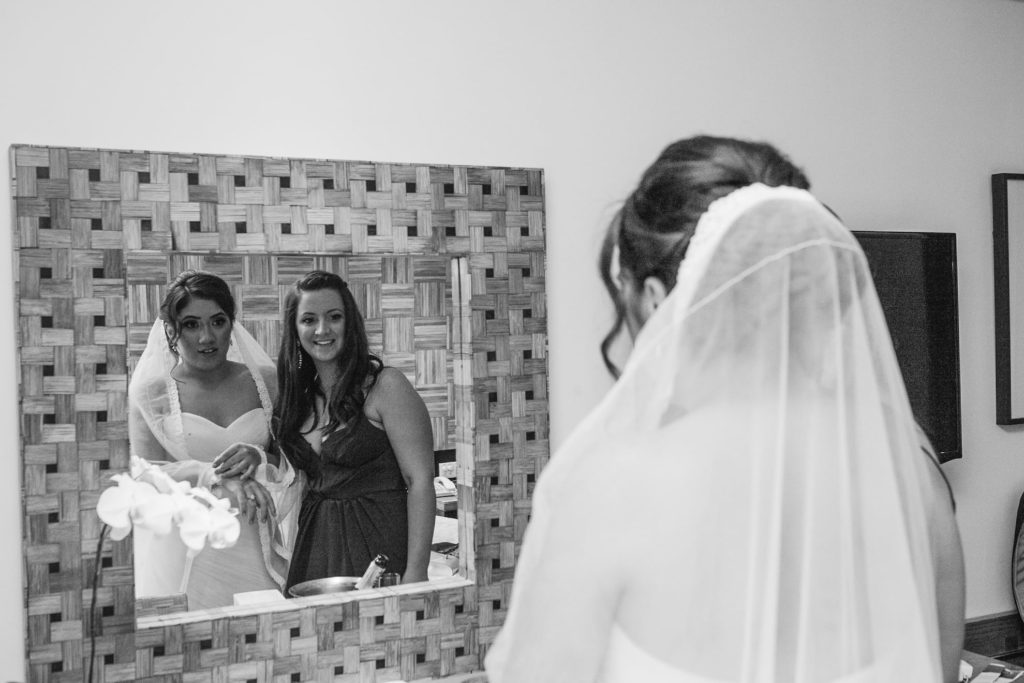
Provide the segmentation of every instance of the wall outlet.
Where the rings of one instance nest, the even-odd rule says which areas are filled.
[[[457,467],[456,462],[452,461],[453,462],[445,462],[439,463],[439,476],[445,477],[451,479],[456,479]]]

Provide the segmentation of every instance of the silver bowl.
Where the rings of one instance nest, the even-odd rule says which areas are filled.
[[[336,576],[306,581],[294,585],[288,590],[290,597],[303,597],[330,594],[350,591],[354,590],[360,577],[354,577]]]

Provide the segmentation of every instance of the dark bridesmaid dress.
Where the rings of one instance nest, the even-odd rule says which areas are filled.
[[[387,571],[404,573],[407,560],[408,527],[407,514],[407,488],[392,447],[384,431],[375,426],[361,413],[354,424],[334,432],[325,439],[321,448],[319,473],[309,477],[300,512],[297,534],[287,580],[287,587],[309,580],[335,576],[361,576],[378,552],[388,555]],[[309,457],[316,457],[308,443],[301,437],[287,446],[309,449]]]

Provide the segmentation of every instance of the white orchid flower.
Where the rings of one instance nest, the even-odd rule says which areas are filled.
[[[106,489],[100,496],[96,507],[97,514],[102,521],[111,527],[111,539],[120,540],[126,537],[132,530],[131,514],[134,498],[132,487],[139,485],[126,474],[114,475],[114,480],[118,485]]]
[[[221,549],[233,546],[237,541],[240,535],[240,524],[237,518],[237,511],[230,509],[226,505],[209,508],[209,519],[210,525],[208,537],[211,548]]]
[[[179,507],[176,515],[181,539],[190,550],[196,552],[201,551],[205,546],[210,527],[210,513],[208,508],[193,498],[186,498]]]
[[[97,514],[103,522],[110,526],[112,540],[123,540],[135,526],[149,530],[158,535],[166,535],[177,525],[180,537],[189,549],[189,554],[194,555],[201,551],[209,541],[211,547],[219,549],[234,546],[240,535],[240,525],[237,519],[237,510],[230,507],[230,500],[215,497],[206,487],[192,487],[188,481],[176,481],[158,467],[136,456],[131,456],[130,474],[113,475],[112,480],[118,485],[107,488],[101,495],[97,503]]]
[[[165,535],[170,532],[174,516],[177,506],[173,497],[160,493],[151,485],[140,481],[134,489],[133,507],[131,515],[133,525],[153,531],[156,535]]]

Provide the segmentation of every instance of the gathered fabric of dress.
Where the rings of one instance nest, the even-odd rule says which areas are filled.
[[[318,473],[307,472],[308,481],[299,516],[297,536],[287,582],[288,587],[310,580],[336,576],[361,576],[377,555],[383,552],[388,558],[387,571],[403,573],[406,567],[408,538],[407,488],[392,447],[385,431],[375,426],[361,411],[349,424],[325,436],[320,447]],[[315,450],[309,439],[321,439],[320,430],[314,430],[283,445],[287,453],[292,448]]]
[[[713,202],[700,221],[678,273],[677,285],[643,327],[618,382],[552,458],[540,476],[513,583],[507,619],[484,660],[490,682],[605,681],[846,683],[941,680],[938,620],[927,514],[937,492],[929,485],[929,462],[920,449],[916,425],[865,257],[851,233],[807,191],[751,185]]]
[[[262,406],[241,415],[228,426],[221,426],[200,415],[181,412],[176,383],[169,373],[178,361],[168,348],[162,322],[158,320],[152,329],[143,354],[133,373],[129,391],[129,422],[132,453],[156,463],[174,479],[208,487],[218,481],[211,462],[233,444],[243,443],[265,449],[270,441],[270,424],[273,408],[267,381],[276,381],[274,365],[267,354],[238,322],[234,326],[228,359],[244,363],[251,373]],[[237,542],[227,549],[205,549],[192,557],[176,532],[160,536],[140,527],[135,530],[136,597],[156,597],[186,592],[189,611],[231,605],[236,593],[269,589],[283,590],[297,521],[302,481],[283,457],[279,468],[267,463],[265,453],[254,478],[268,490],[278,513],[266,522],[241,520],[241,532]],[[159,460],[165,453],[174,460]]]

